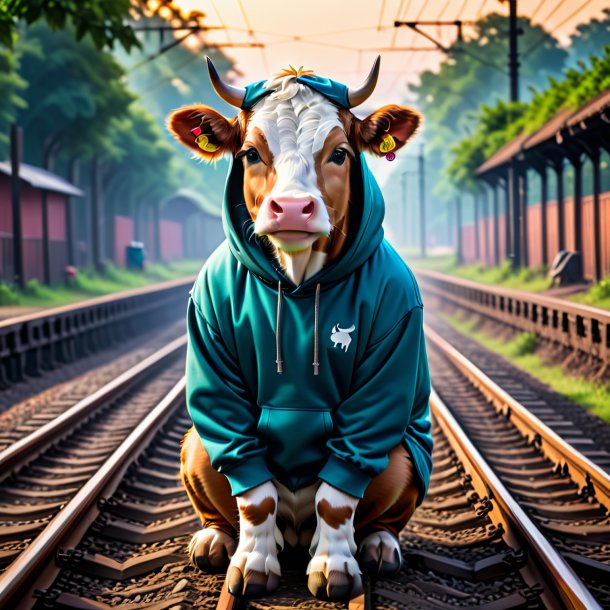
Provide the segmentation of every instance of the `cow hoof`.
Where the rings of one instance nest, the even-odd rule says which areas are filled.
[[[364,573],[375,576],[384,577],[391,576],[401,569],[402,559],[399,542],[393,535],[385,531],[380,531],[372,534],[363,539],[359,546],[359,563]]]
[[[227,574],[227,584],[229,592],[235,596],[240,596],[252,598],[255,597],[263,597],[277,588],[279,584],[280,579],[278,575],[272,572],[267,574],[253,570],[246,571],[245,578],[240,568],[231,566]]]
[[[351,575],[346,566],[345,571],[331,570],[326,575],[324,571],[310,571],[308,579],[308,587],[311,593],[317,598],[323,600],[344,600],[356,597],[363,592],[360,574]]]
[[[226,570],[231,558],[235,551],[237,545],[235,540],[230,536],[221,530],[213,528],[205,528],[195,533],[191,540],[188,548],[188,552],[191,562],[200,569],[209,572],[217,572]]]

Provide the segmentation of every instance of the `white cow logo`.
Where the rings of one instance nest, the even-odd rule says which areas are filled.
[[[338,324],[333,327],[331,337],[330,337],[333,342],[335,349],[340,343],[340,346],[346,353],[352,339],[349,333],[353,332],[355,329],[355,325],[352,325],[348,328],[341,328]]]

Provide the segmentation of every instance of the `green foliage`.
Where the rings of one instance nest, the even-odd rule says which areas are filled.
[[[119,64],[107,53],[98,51],[89,38],[77,43],[70,28],[54,33],[44,23],[37,23],[24,32],[16,48],[22,56],[19,74],[29,85],[23,96],[28,107],[20,109],[17,117],[24,130],[24,160],[36,165],[42,165],[45,150],[55,147],[57,151],[68,149],[70,155],[85,158],[114,152],[114,145],[110,133],[110,124],[113,118],[125,114],[133,96],[121,81],[123,71]]]
[[[4,49],[0,49],[0,159],[8,158],[8,139],[9,125],[15,120],[17,109],[22,107],[26,104],[21,94],[27,86],[26,81],[18,75],[18,71],[19,59],[18,55],[9,51]]]
[[[177,175],[172,166],[175,154],[173,149],[167,141],[158,121],[138,104],[134,102],[129,108],[125,116],[112,122],[110,136],[116,150],[115,154],[108,157],[105,166],[106,181],[105,186],[107,199],[119,201],[119,205],[123,210],[131,202],[154,199],[159,202],[177,188]]]
[[[477,122],[475,128],[470,135],[451,148],[451,158],[447,168],[447,175],[457,187],[473,190],[478,187],[474,172],[483,162],[503,146],[520,134],[529,134],[540,128],[562,109],[567,108],[575,110],[600,93],[610,87],[610,45],[603,49],[601,57],[592,57],[590,66],[580,65],[579,69],[569,68],[562,79],[549,78],[547,89],[535,91],[530,104],[507,104],[499,101],[494,107],[483,105],[477,115]]]
[[[131,271],[118,268],[111,264],[107,264],[103,273],[95,273],[90,270],[80,270],[72,282],[65,286],[44,286],[37,280],[29,280],[23,292],[17,292],[9,286],[0,283],[0,306],[13,306],[17,305],[42,307],[57,306],[119,291],[136,288],[155,283],[196,275],[202,265],[201,261],[182,261],[173,263],[148,265],[144,272]]]
[[[0,0],[0,43],[12,48],[15,38],[15,31],[19,20],[23,20],[29,25],[40,20],[45,20],[51,30],[61,30],[71,26],[78,42],[88,35],[97,49],[112,48],[116,40],[128,51],[133,47],[138,47],[139,43],[132,28],[123,21],[128,18],[131,5],[130,0]]]
[[[476,341],[485,347],[509,360],[520,369],[551,387],[557,392],[567,397],[576,403],[588,409],[599,417],[610,422],[610,389],[607,384],[591,381],[574,375],[560,366],[554,366],[546,364],[541,357],[533,353],[518,354],[518,344],[520,339],[506,341],[505,337],[499,337],[479,329],[479,320],[475,317],[466,318],[460,315],[448,316],[440,314],[444,320],[463,334]]]
[[[586,304],[595,307],[606,309],[610,309],[610,275],[609,277],[604,278],[589,288],[589,290],[584,293],[573,295],[569,298],[574,301]]]
[[[425,129],[428,181],[434,185],[434,196],[447,202],[456,194],[456,187],[472,190],[475,184],[470,178],[470,172],[461,172],[457,166],[452,172],[464,173],[454,185],[448,177],[446,170],[454,157],[451,149],[464,139],[473,135],[473,131],[477,126],[477,114],[482,105],[488,106],[486,120],[497,122],[505,119],[501,112],[495,112],[490,109],[499,101],[505,104],[505,110],[519,114],[522,110],[520,105],[514,107],[503,102],[508,96],[509,83],[506,68],[506,60],[508,52],[508,18],[498,14],[490,14],[478,21],[470,39],[452,44],[448,58],[437,71],[427,71],[421,74],[419,85],[410,86],[411,91],[417,95],[418,105],[425,117]],[[524,33],[519,37],[520,48],[526,49],[542,38],[547,41],[534,49],[520,68],[521,96],[526,99],[532,95],[531,88],[544,83],[547,76],[560,74],[567,53],[558,46],[558,42],[540,26],[531,24],[527,18],[521,18],[518,25]],[[468,149],[460,149],[461,162],[468,160],[471,168],[477,161],[470,158],[476,155],[481,159],[480,153],[475,146]]]
[[[4,284],[0,284],[0,306],[6,306],[17,305],[19,302],[19,298],[17,294],[11,289],[11,287]]]
[[[538,341],[538,337],[536,333],[530,332],[525,332],[518,335],[514,341],[514,349],[516,355],[521,356],[528,354],[532,354],[535,350]]]

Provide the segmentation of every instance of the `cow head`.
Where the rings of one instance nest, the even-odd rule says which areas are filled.
[[[180,108],[168,117],[168,127],[177,139],[206,160],[213,161],[228,153],[244,165],[243,191],[246,205],[254,225],[254,233],[268,242],[286,273],[297,284],[337,257],[341,251],[350,227],[350,205],[358,205],[350,196],[350,173],[356,154],[364,150],[376,155],[384,155],[384,144],[390,135],[396,152],[407,142],[419,125],[420,115],[410,108],[396,105],[384,106],[364,119],[357,118],[349,109],[365,101],[373,91],[378,77],[379,63],[378,57],[369,76],[360,88],[347,91],[345,103],[339,104],[303,82],[314,73],[290,68],[264,83],[266,93],[251,107],[244,109],[234,118],[226,118],[208,106],[196,105]],[[247,91],[223,82],[208,58],[211,81],[218,94],[232,105],[242,108]]]

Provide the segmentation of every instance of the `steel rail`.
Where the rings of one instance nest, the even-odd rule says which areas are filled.
[[[41,533],[0,577],[0,608],[13,608],[31,592],[36,578],[44,571],[46,579],[51,558],[62,545],[66,545],[66,541],[73,532],[83,533],[94,521],[100,512],[95,503],[101,497],[111,495],[118,486],[128,467],[146,447],[156,432],[174,411],[185,399],[185,381],[183,377],[129,435],[100,468],[44,529]],[[59,568],[52,567],[55,573]],[[74,544],[78,541],[68,540]]]
[[[183,310],[179,304],[186,306],[188,291],[194,280],[193,276],[91,299],[73,304],[15,317],[0,321],[0,385],[6,386],[21,381],[29,375],[39,375],[46,369],[52,369],[59,363],[70,362],[81,356],[111,344],[129,335],[149,330],[153,326],[175,318],[174,312]]]
[[[423,290],[463,308],[485,316],[524,331],[537,333],[541,338],[556,342],[568,348],[580,351],[602,361],[605,365],[610,366],[610,311],[530,292],[501,288],[447,275],[442,273],[414,268],[415,272]]]
[[[193,275],[188,277],[159,283],[139,288],[122,291],[62,306],[50,308],[45,308],[44,310],[10,318],[0,321],[0,331],[18,324],[22,324],[34,321],[38,321],[57,316],[82,312],[83,310],[104,305],[115,304],[137,297],[163,294],[178,288],[190,287],[196,278]]]
[[[82,423],[95,414],[97,410],[145,379],[182,351],[187,344],[187,336],[183,335],[169,344],[143,360],[71,407],[60,415],[28,435],[17,441],[0,453],[0,481],[4,479],[17,469],[35,459],[40,451],[54,443],[71,430],[78,424]]]
[[[538,574],[548,580],[553,587],[545,593],[558,597],[564,608],[579,610],[602,610],[600,605],[568,564],[529,518],[472,443],[436,392],[432,390],[430,401],[432,414],[465,468],[472,478],[471,483],[481,498],[488,497],[501,513],[505,523],[510,527],[510,531],[529,552],[529,556],[534,558]],[[548,607],[558,607],[553,604]]]
[[[561,468],[582,489],[592,487],[599,502],[610,510],[610,476],[561,437],[504,390],[437,333],[426,325],[425,332],[428,341],[444,354],[469,380],[495,409],[509,419],[516,428],[531,442],[535,442],[537,447],[549,460]]]

